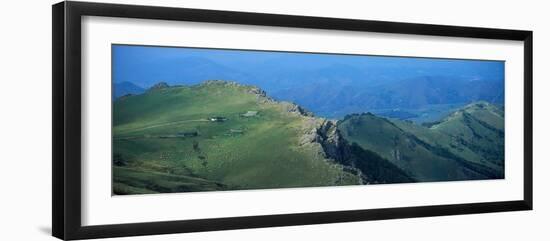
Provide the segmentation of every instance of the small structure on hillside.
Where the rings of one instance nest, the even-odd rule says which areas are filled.
[[[237,134],[243,134],[244,132],[244,130],[240,129],[230,129],[230,133]]]
[[[229,132],[228,132],[223,135],[235,137],[236,136],[244,135],[245,133],[246,132],[242,129],[230,129]]]
[[[240,115],[243,117],[253,117],[257,115],[258,113],[258,111],[248,111],[245,113]]]
[[[219,116],[215,116],[213,117],[209,117],[209,120],[213,122],[223,122],[227,120],[227,119],[228,118]]]

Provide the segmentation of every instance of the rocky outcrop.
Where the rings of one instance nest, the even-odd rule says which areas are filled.
[[[325,120],[316,131],[317,136],[316,140],[320,143],[328,157],[335,160],[340,163],[344,162],[348,159],[349,155],[347,148],[348,144],[346,140],[342,136],[337,128],[336,122],[329,120]]]
[[[247,93],[253,94],[261,97],[267,97],[267,95],[265,91],[257,87],[253,86],[254,87],[250,87],[247,91]]]
[[[265,91],[257,87],[253,86],[247,86],[247,93],[252,94],[256,96],[258,102],[266,104],[267,103],[275,103],[276,101],[267,95]]]
[[[287,111],[293,113],[297,113],[304,116],[312,117],[314,116],[312,112],[308,111],[300,106],[293,103],[292,102],[287,110]]]
[[[393,183],[414,182],[415,180],[409,176],[400,169],[374,152],[363,149],[354,143],[349,143],[341,134],[338,128],[336,121],[324,120],[315,128],[315,132],[307,135],[309,140],[320,144],[324,152],[325,157],[332,160],[342,165],[346,171],[359,175],[365,184],[374,183]]]
[[[319,145],[323,152],[325,158],[347,166],[350,168],[354,168],[352,163],[349,162],[352,155],[350,152],[350,144],[343,138],[338,129],[335,121],[311,117],[307,123],[307,128],[304,132],[300,141],[300,145]]]
[[[281,102],[277,102],[283,107],[283,111],[300,116],[307,117],[314,117],[314,115],[313,113],[306,110],[300,106],[294,103],[283,101]]]

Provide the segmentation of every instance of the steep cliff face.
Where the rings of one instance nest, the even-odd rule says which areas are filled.
[[[415,180],[389,161],[381,157],[375,153],[361,148],[355,143],[351,144],[343,138],[337,126],[336,122],[329,120],[324,120],[316,130],[316,137],[314,138],[322,147],[327,158],[331,159],[345,166],[347,171],[359,174],[365,184],[374,183],[392,183],[415,182]]]
[[[318,136],[318,140],[322,147],[328,157],[333,159],[340,163],[346,164],[345,163],[351,154],[349,152],[349,145],[345,139],[343,139],[337,128],[336,123],[330,120],[325,120],[316,131],[316,133]]]

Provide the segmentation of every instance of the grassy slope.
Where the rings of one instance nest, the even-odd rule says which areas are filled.
[[[504,155],[504,113],[502,109],[486,102],[478,102],[469,105],[446,118],[441,122],[430,127],[430,129],[439,132],[444,133],[451,137],[451,143],[463,149],[468,149],[477,154],[480,163],[501,171],[500,175],[503,175]]]
[[[123,167],[114,167],[115,193],[175,192],[189,190],[214,190],[313,186],[356,184],[360,182],[359,177],[344,171],[341,166],[330,162],[324,158],[319,147],[310,145],[298,145],[300,137],[305,128],[310,127],[310,118],[288,111],[289,104],[273,102],[255,93],[253,88],[225,82],[207,82],[209,83],[187,87],[173,87],[151,91],[144,94],[122,98],[114,102],[114,153],[119,155],[128,163]],[[222,116],[228,119],[223,122],[213,122],[206,119],[213,116]],[[177,137],[173,136],[182,132],[197,132],[198,136]],[[248,111],[259,111],[259,115],[252,117],[241,117]],[[155,185],[144,185],[154,175]]]
[[[439,123],[429,128],[407,122],[395,120],[391,121],[368,114],[350,116],[338,124],[345,138],[368,150],[372,150],[404,170],[410,175],[421,181],[473,179],[498,178],[503,176],[502,158],[504,154],[498,150],[501,146],[497,143],[503,143],[503,137],[488,129],[493,127],[497,129],[503,126],[503,118],[496,118],[493,114],[498,108],[486,103],[480,102],[466,107],[454,113]],[[471,120],[473,116],[485,120],[484,125]],[[463,121],[466,117],[470,121]],[[478,139],[481,134],[484,138]],[[463,113],[469,113],[464,117]],[[463,139],[458,140],[457,136]]]

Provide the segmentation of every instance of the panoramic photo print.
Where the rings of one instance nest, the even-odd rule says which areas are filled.
[[[504,179],[504,61],[339,54],[126,45],[113,44],[112,49],[112,190],[114,195],[285,188],[336,186]]]

